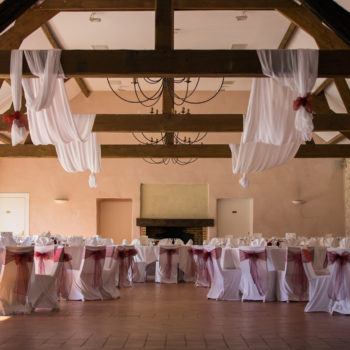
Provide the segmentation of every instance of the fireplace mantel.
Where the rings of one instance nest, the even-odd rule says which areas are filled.
[[[137,218],[136,221],[137,226],[144,227],[210,227],[214,226],[214,219],[206,218],[200,219],[175,219],[167,218],[169,219],[159,218]]]

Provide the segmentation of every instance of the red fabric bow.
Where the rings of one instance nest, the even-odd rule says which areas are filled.
[[[239,252],[240,256],[240,261],[249,260],[250,273],[253,281],[258,291],[261,296],[264,296],[266,293],[263,283],[261,273],[262,275],[262,271],[259,271],[258,260],[262,260],[266,261],[266,252],[265,250],[261,252],[247,251],[240,250]]]
[[[129,286],[128,277],[128,275],[130,268],[133,272],[134,266],[134,258],[137,254],[137,250],[134,248],[125,248],[119,247],[117,251],[117,259],[119,262],[119,286],[123,286],[125,287]]]
[[[86,249],[85,254],[85,259],[90,258],[90,257],[94,259],[94,264],[93,283],[93,287],[96,288],[100,288],[102,285],[102,275],[103,261],[105,258],[106,253],[106,249],[98,250],[90,250]]]
[[[306,96],[302,97],[298,97],[297,99],[293,101],[293,110],[296,111],[301,107],[301,106],[305,108],[305,109],[308,113],[312,113],[312,110],[311,97],[310,93],[307,93]]]
[[[331,264],[336,264],[332,271],[331,278],[328,291],[328,294],[331,300],[335,301],[339,301],[347,299],[350,299],[350,291],[348,285],[347,286],[348,281],[346,277],[346,270],[345,272],[346,265],[350,263],[350,255],[348,252],[344,252],[341,254],[334,252],[328,252],[327,254],[328,262]]]
[[[16,123],[18,127],[23,127],[27,130],[29,129],[27,116],[18,111],[15,112],[11,114],[7,114],[3,115],[3,120],[8,124],[9,128],[10,130],[14,122]]]
[[[221,255],[221,248],[216,248],[214,249],[209,251],[204,249],[193,249],[193,254],[198,256],[197,263],[198,276],[200,281],[204,281],[208,283],[210,286],[211,280],[211,274],[213,274],[213,259],[219,259]],[[208,270],[210,269],[211,271]]]
[[[33,252],[16,252],[6,251],[6,265],[13,260],[17,266],[17,272],[15,285],[14,292],[17,298],[21,303],[25,303],[28,288],[30,277],[30,271],[27,263],[33,263]]]
[[[165,268],[165,275],[167,279],[170,279],[171,277],[172,265],[172,256],[178,254],[178,249],[176,248],[170,248],[168,249],[164,248],[160,248],[160,254],[167,254],[167,262]]]
[[[45,274],[45,265],[44,260],[49,260],[51,259],[53,255],[52,251],[50,252],[38,252],[38,251],[34,253],[34,257],[37,259],[39,259],[39,270],[40,274]]]

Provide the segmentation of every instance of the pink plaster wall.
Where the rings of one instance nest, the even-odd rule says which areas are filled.
[[[0,192],[28,192],[30,196],[30,233],[36,233],[48,230],[63,234],[78,234],[89,235],[97,233],[96,204],[98,198],[132,198],[133,236],[138,236],[139,230],[135,222],[140,213],[140,183],[190,184],[209,184],[209,212],[211,217],[216,217],[216,202],[217,198],[249,197],[254,199],[254,231],[266,234],[283,234],[287,232],[296,232],[311,235],[329,233],[344,234],[344,193],[342,159],[296,159],[283,166],[251,176],[249,189],[243,190],[238,183],[238,176],[234,176],[231,171],[231,161],[227,159],[202,159],[189,166],[161,165],[150,165],[139,159],[103,159],[102,164],[102,173],[97,176],[98,189],[89,189],[87,182],[88,174],[68,174],[61,167],[56,159],[2,159],[0,161]],[[93,93],[87,108],[83,97],[79,96],[72,102],[72,109],[76,112],[92,111],[102,113],[136,113],[129,107],[116,103],[113,97],[100,93]],[[192,112],[211,113],[243,113],[247,102],[247,92],[234,94],[225,93],[211,103],[194,108]],[[124,143],[132,140],[128,135],[114,134],[99,136],[103,142]],[[212,134],[209,143],[238,142],[240,136]],[[54,198],[67,197],[70,201],[65,204],[54,204]],[[290,202],[294,199],[303,199],[307,203],[301,206],[295,206]],[[217,232],[215,227],[209,230],[212,237]]]

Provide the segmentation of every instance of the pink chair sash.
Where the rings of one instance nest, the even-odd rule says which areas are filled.
[[[196,275],[197,271],[197,267],[194,260],[193,255],[194,255],[193,248],[189,248],[187,251],[189,255],[191,267],[190,271],[191,277],[194,277]]]
[[[45,252],[40,252],[36,251],[34,254],[34,258],[37,259],[39,259],[39,270],[40,274],[45,274],[45,264],[44,260],[49,260],[53,258],[53,251]]]
[[[128,273],[131,268],[132,272],[134,269],[134,258],[137,254],[137,250],[134,248],[126,248],[118,247],[116,256],[118,261],[119,261],[119,285],[122,286],[127,286],[128,284],[127,277],[128,279]]]
[[[209,284],[211,283],[211,274],[213,274],[213,259],[219,259],[221,256],[221,250],[220,248],[216,248],[212,250],[201,249],[197,249],[196,248],[192,249],[194,255],[198,256],[198,264],[197,269],[199,277],[200,280],[205,281]]]
[[[176,248],[168,248],[168,249],[160,247],[160,255],[165,254],[167,255],[167,260],[165,268],[165,276],[167,279],[171,279],[172,263],[173,258],[172,260],[173,255],[178,255],[178,249]]]
[[[336,301],[341,301],[346,299],[350,299],[350,288],[347,284],[348,279],[346,277],[346,273],[345,269],[346,265],[350,263],[350,253],[344,252],[340,254],[336,252],[328,252],[327,254],[328,262],[331,264],[335,264],[331,274],[331,278],[328,290],[328,294],[331,300]]]
[[[6,256],[5,265],[13,261],[14,261],[17,267],[17,272],[15,286],[14,291],[19,301],[24,302],[26,298],[30,276],[30,272],[28,267],[28,263],[33,263],[33,252],[18,252],[6,251]]]
[[[102,271],[103,267],[101,261],[105,259],[106,253],[106,248],[99,250],[92,250],[86,249],[85,252],[85,259],[91,258],[91,256],[94,260],[94,265],[93,282],[92,284],[93,288],[101,288],[102,286]]]
[[[59,269],[57,273],[56,285],[57,295],[63,297],[64,299],[68,299],[71,287],[73,282],[71,274],[67,274],[67,270],[72,270],[72,265],[71,263],[72,257],[68,254],[64,252],[64,248],[56,248],[54,255],[54,261],[59,263]]]
[[[266,250],[265,250],[261,252],[247,251],[239,250],[240,256],[240,261],[249,260],[250,273],[253,281],[260,295],[263,296],[266,294],[266,290],[265,290],[263,281],[262,280],[262,276],[263,271],[260,271],[261,269],[258,264],[258,260],[261,260],[266,261],[267,259],[266,254]]]
[[[298,296],[301,300],[307,294],[308,288],[308,282],[307,277],[304,270],[303,263],[303,256],[305,257],[305,251],[303,255],[301,251],[301,250],[294,252],[288,249],[287,257],[287,261],[294,263],[294,268],[292,272],[287,271],[288,276],[286,275],[287,279],[290,274],[291,281],[291,285],[289,286],[294,294]],[[309,251],[307,256],[313,260],[312,256],[312,252]]]

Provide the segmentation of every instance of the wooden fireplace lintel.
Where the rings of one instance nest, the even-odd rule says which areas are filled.
[[[146,227],[152,226],[155,227],[210,227],[214,226],[214,219],[207,218],[201,219],[173,219],[153,218],[137,218],[136,221],[137,226]]]

